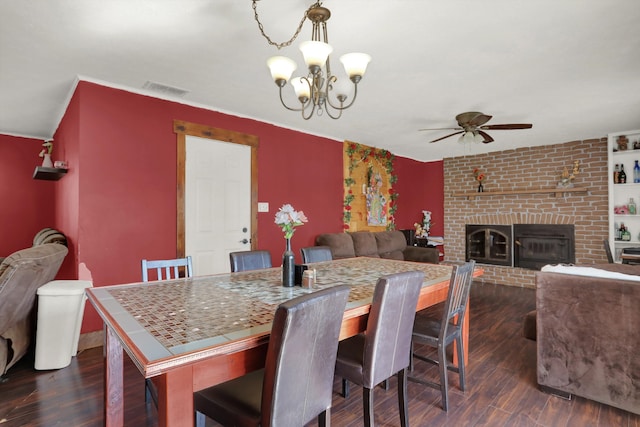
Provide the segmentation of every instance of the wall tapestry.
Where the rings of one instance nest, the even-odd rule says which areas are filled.
[[[344,183],[343,226],[346,231],[379,231],[383,229],[391,230],[395,229],[394,214],[397,208],[396,201],[398,194],[392,189],[398,177],[393,174],[393,163],[395,156],[389,151],[371,147],[348,141],[345,141],[343,158],[344,176]]]

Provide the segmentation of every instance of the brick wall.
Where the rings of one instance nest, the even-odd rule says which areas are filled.
[[[459,261],[465,258],[465,224],[493,224],[508,225],[516,223],[547,224],[575,224],[576,264],[587,264],[607,262],[602,241],[608,237],[608,204],[607,139],[603,138],[546,146],[530,147],[478,155],[444,159],[445,261]],[[556,187],[559,177],[565,166],[571,171],[575,159],[580,161],[580,173],[574,181],[575,187],[587,187],[589,192],[575,193],[563,193],[559,198],[554,194],[528,194],[486,195],[469,200],[465,197],[452,195],[461,192],[473,192],[478,189],[472,171],[478,167],[487,177],[484,183],[484,192],[544,189]],[[479,281],[534,288],[534,270],[480,264],[484,269],[484,274]]]

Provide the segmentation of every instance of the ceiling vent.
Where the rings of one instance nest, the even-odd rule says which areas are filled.
[[[155,82],[147,81],[143,86],[143,88],[154,92],[160,93],[171,96],[178,97],[184,97],[189,91],[184,89],[178,88]]]

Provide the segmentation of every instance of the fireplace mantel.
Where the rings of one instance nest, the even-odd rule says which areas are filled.
[[[459,192],[452,193],[452,197],[465,197],[468,199],[473,199],[477,197],[484,197],[502,195],[533,194],[553,194],[557,197],[561,197],[563,193],[581,193],[588,192],[590,189],[583,187],[578,187],[559,189],[561,188],[553,187],[555,188],[533,189],[520,189],[501,191],[471,192],[457,193]]]

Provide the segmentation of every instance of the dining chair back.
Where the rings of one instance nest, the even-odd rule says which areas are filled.
[[[608,239],[604,239],[603,242],[608,263],[614,263],[614,260],[610,244]]]
[[[272,267],[271,257],[269,251],[265,250],[253,250],[251,251],[245,251],[231,252],[229,255],[230,258],[231,272],[239,272],[253,270],[263,269]]]
[[[375,288],[365,332],[340,342],[336,364],[336,375],[343,378],[343,395],[348,395],[348,380],[363,386],[364,426],[373,426],[373,388],[395,374],[398,378],[398,397],[401,426],[408,426],[407,385],[407,370],[410,361],[411,335],[418,299],[424,279],[424,272],[413,271],[380,277]]]
[[[412,376],[408,379],[441,390],[443,410],[448,411],[448,384],[447,371],[450,370],[459,374],[460,389],[464,391],[465,383],[464,342],[462,336],[463,323],[467,309],[475,264],[473,260],[454,267],[451,275],[447,299],[446,299],[442,318],[437,320],[418,314],[414,322],[412,340],[412,357],[434,364],[439,366],[440,382],[436,383]],[[437,359],[414,353],[414,343],[420,343],[437,349]],[[447,360],[446,349],[451,343],[455,343],[457,352],[457,366],[450,365]]]
[[[301,251],[303,264],[317,262],[330,261],[333,259],[330,247],[326,246],[312,246],[310,247],[301,248]]]
[[[144,259],[141,261],[142,281],[149,282],[149,271],[156,271],[157,280],[168,280],[180,278],[180,269],[184,270],[182,277],[193,278],[193,269],[191,255],[184,258],[161,260],[148,260]],[[157,407],[157,391],[151,379],[145,379],[145,402],[153,401]]]
[[[340,328],[350,289],[343,285],[329,288],[295,298],[279,305],[275,313],[268,345],[265,368],[215,386],[196,392],[194,398],[197,426],[204,426],[207,416],[223,425],[299,427],[308,423],[317,417],[319,426],[330,426],[330,410],[332,402],[332,388]]]
[[[142,282],[149,282],[149,270],[156,270],[157,280],[169,280],[181,277],[193,277],[193,269],[191,256],[188,256],[183,258],[164,260],[148,260],[144,259],[141,261],[142,267]],[[180,270],[184,268],[184,273],[180,276]]]

